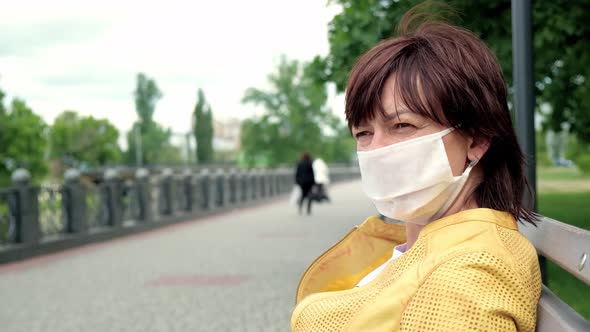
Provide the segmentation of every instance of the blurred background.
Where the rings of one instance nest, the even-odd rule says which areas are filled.
[[[344,91],[348,74],[356,59],[377,42],[392,35],[396,23],[407,10],[421,1],[406,0],[192,1],[111,1],[91,2],[55,0],[51,1],[3,1],[0,12],[0,187],[10,188],[16,169],[28,170],[32,184],[44,188],[39,197],[40,228],[65,227],[60,189],[66,169],[77,169],[86,185],[100,186],[107,170],[115,170],[124,179],[131,178],[139,167],[160,177],[165,168],[176,173],[186,169],[292,169],[303,150],[337,167],[355,166],[355,146],[344,120]],[[590,230],[590,28],[590,0],[533,1],[533,36],[535,88],[535,120],[538,204],[540,214]],[[448,0],[458,13],[452,20],[479,35],[496,54],[512,94],[511,4],[509,0]],[[292,261],[293,284],[311,258],[339,235],[310,240],[307,228],[300,228],[298,216],[288,216],[287,231],[258,232],[257,239],[271,238],[318,244],[305,258],[276,259],[277,267]],[[549,287],[582,315],[590,320],[590,289],[549,262]],[[19,325],[3,292],[22,284],[13,273],[0,273],[6,284],[0,288],[0,326],[7,321],[12,330],[32,330],[31,325]],[[0,244],[9,245],[11,238],[8,193],[0,197]],[[280,328],[267,330],[287,330],[290,297],[280,315],[262,318],[267,321],[281,321]],[[360,188],[353,179],[354,188],[341,183],[341,202],[355,202],[363,199],[348,193]],[[324,205],[318,215],[327,232],[338,200],[330,208]],[[373,209],[364,200],[358,217],[346,219],[346,226],[360,222],[365,210],[369,215]],[[42,325],[49,330],[66,330],[60,325]],[[228,330],[225,325],[201,330]],[[273,251],[275,241],[264,248]],[[292,210],[286,202],[283,209]]]

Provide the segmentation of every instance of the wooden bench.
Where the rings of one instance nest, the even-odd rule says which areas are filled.
[[[547,258],[586,284],[590,286],[590,231],[584,230],[549,218],[543,217],[536,227],[527,223],[519,225],[519,229],[534,245],[539,255]],[[537,332],[590,331],[590,322],[586,320],[547,288],[544,284],[539,302],[537,328]],[[590,298],[584,300],[590,303]]]

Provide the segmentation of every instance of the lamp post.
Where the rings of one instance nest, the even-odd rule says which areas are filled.
[[[187,160],[187,164],[191,164],[193,156],[192,157],[191,138],[191,132],[190,130],[185,134],[186,146]]]
[[[519,143],[527,159],[527,176],[533,190],[533,197],[525,197],[525,203],[527,207],[536,210],[536,165],[535,144],[534,121],[534,106],[535,102],[534,95],[533,58],[532,43],[531,4],[531,0],[512,0],[512,29],[513,59],[513,75],[516,131]]]
[[[532,23],[531,0],[511,0],[513,60],[513,79],[514,91],[516,131],[519,143],[526,157],[527,165],[527,177],[532,189],[532,194],[525,193],[523,200],[524,206],[535,211],[537,210],[536,189],[536,165],[534,119],[534,106],[535,102],[534,95],[533,58],[532,39]],[[539,261],[543,283],[547,284],[546,260],[544,256],[539,256]]]
[[[138,121],[135,126],[134,130],[135,138],[135,144],[136,160],[136,164],[137,168],[141,168],[143,163],[142,146],[141,135],[140,126],[141,126],[139,121]]]

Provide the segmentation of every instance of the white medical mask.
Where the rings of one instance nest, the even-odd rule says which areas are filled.
[[[446,212],[465,184],[471,170],[477,162],[471,162],[461,176],[453,176],[442,138],[454,130],[450,128],[440,132],[405,141],[370,151],[357,151],[362,180],[363,190],[374,203],[378,211],[383,215],[389,218],[415,224],[424,225],[439,218]]]

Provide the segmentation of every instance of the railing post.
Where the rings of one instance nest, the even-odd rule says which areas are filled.
[[[277,182],[277,190],[279,194],[283,194],[285,192],[284,187],[285,187],[284,174],[284,169],[282,168],[278,168],[276,172]]]
[[[16,191],[16,209],[15,213],[16,221],[16,235],[15,239],[17,243],[22,243],[28,245],[35,245],[40,241],[41,235],[39,221],[39,213],[38,188],[32,187],[30,173],[25,169],[16,169],[11,176],[12,183]]]
[[[272,169],[267,169],[265,171],[266,175],[265,176],[266,180],[266,184],[267,190],[266,188],[267,196],[268,198],[275,196],[274,189],[274,170]]]
[[[191,169],[185,169],[182,183],[184,196],[183,208],[186,213],[191,213],[193,210],[193,187],[192,183],[193,181],[193,177]]]
[[[280,195],[282,194],[280,186],[280,171],[279,169],[275,169],[273,172],[273,179],[274,179],[273,183],[274,187],[274,191],[275,195]]]
[[[285,191],[291,192],[293,188],[294,185],[296,184],[295,179],[295,172],[294,170],[286,169],[285,168],[283,176],[284,180]]]
[[[248,179],[249,179],[247,170],[243,169],[239,171],[238,179],[240,183],[240,202],[243,203],[247,202],[249,197],[249,184]]]
[[[228,192],[227,192],[225,175],[222,168],[218,168],[215,174],[215,188],[217,191],[215,197],[215,202],[216,207],[220,208],[222,207],[226,207],[227,203],[227,196]]]
[[[199,174],[194,173],[194,170],[191,170],[191,196],[192,200],[191,207],[191,211],[194,213],[198,213],[203,209],[201,205],[200,182],[200,178]]]
[[[263,198],[264,196],[264,184],[263,175],[262,177],[263,170],[261,169],[256,169],[255,174],[256,180],[257,196],[259,200]]]
[[[67,222],[65,232],[68,233],[74,233],[78,234],[87,232],[88,228],[87,206],[86,199],[86,189],[82,184],[80,178],[80,172],[76,169],[71,168],[66,171],[64,175],[64,189],[63,204]]]
[[[231,168],[228,174],[228,182],[229,204],[232,205],[236,205],[238,202],[238,198],[239,192],[236,170],[235,168]]]
[[[198,175],[197,186],[198,186],[199,200],[199,206],[201,210],[205,210],[208,209],[209,205],[209,200],[208,193],[209,195],[208,182],[209,178],[208,171],[207,169],[201,169]]]
[[[153,221],[153,214],[151,190],[151,186],[149,177],[150,175],[148,170],[144,168],[138,168],[135,174],[135,183],[137,192],[138,208],[138,218],[140,222],[148,223]]]
[[[267,187],[266,182],[266,171],[263,169],[259,169],[257,172],[257,176],[259,192],[259,197],[263,199],[267,196],[267,192],[266,191]]]
[[[250,196],[250,200],[255,201],[257,200],[258,196],[258,189],[257,172],[255,169],[251,169],[248,175],[249,179],[248,180],[250,189],[249,190]]]
[[[264,191],[264,197],[269,199],[272,195],[271,190],[271,170],[269,169],[263,169],[262,172],[263,183]]]
[[[217,187],[215,179],[215,173],[212,171],[209,172],[208,183],[208,194],[209,198],[208,203],[208,209],[211,210],[215,210],[217,205],[216,206],[217,192]]]
[[[215,186],[211,178],[211,175],[208,169],[202,169],[199,175],[201,202],[201,206],[203,209],[210,210],[214,209],[215,203]]]
[[[282,192],[289,192],[291,191],[294,184],[294,179],[293,181],[294,175],[287,169],[283,168],[281,171],[281,180]]]
[[[295,174],[294,170],[289,169],[285,168],[283,171],[284,187],[285,192],[291,192],[293,187],[295,184]]]
[[[231,201],[230,196],[231,196],[230,189],[230,180],[229,173],[222,169],[220,169],[221,171],[220,173],[222,181],[221,181],[223,193],[222,197],[223,199],[222,205],[225,209],[231,205]]]
[[[122,226],[123,217],[122,214],[122,189],[121,183],[118,172],[114,169],[106,169],[104,177],[105,181],[105,185],[104,200],[106,203],[107,208],[109,212],[109,225],[117,228]]]
[[[276,170],[274,169],[269,169],[267,170],[268,184],[268,188],[269,196],[272,197],[277,195],[276,190],[275,183],[275,178]]]
[[[277,185],[277,191],[279,194],[283,194],[284,192],[284,185],[285,187],[283,175],[284,172],[282,168],[278,168],[276,171]]]
[[[215,197],[215,207],[222,207],[224,204],[224,196],[223,175],[223,170],[221,169],[217,169],[214,176],[214,186],[216,190]]]
[[[164,216],[169,216],[173,214],[172,195],[172,182],[173,172],[171,168],[166,168],[161,171],[160,188],[160,214]]]

